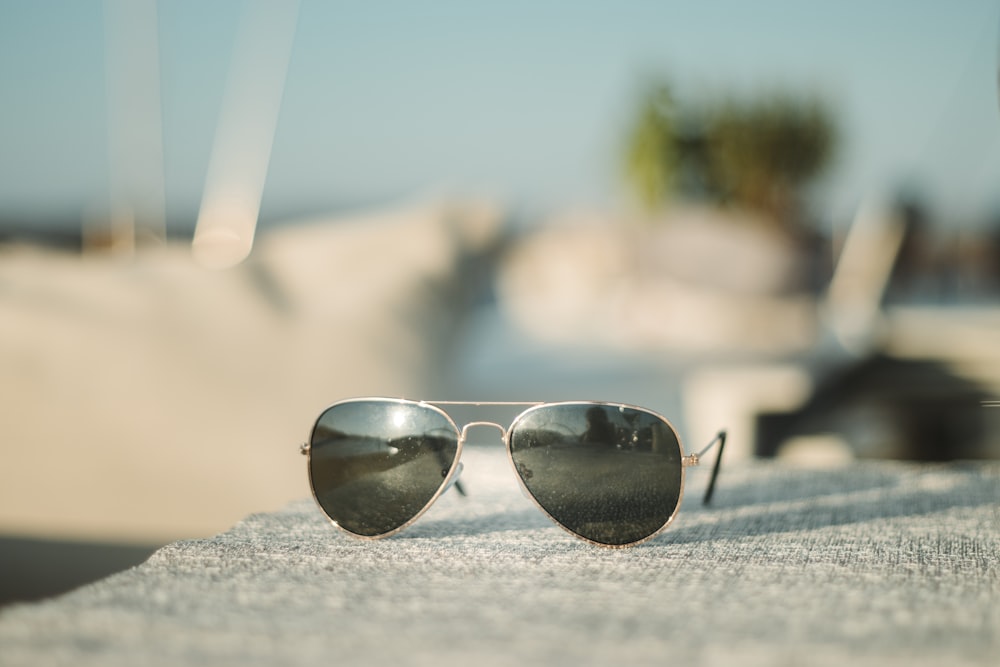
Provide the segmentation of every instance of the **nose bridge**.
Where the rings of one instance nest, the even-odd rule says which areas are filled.
[[[465,424],[461,430],[461,438],[464,443],[466,440],[468,431],[473,427],[482,426],[486,426],[495,428],[500,432],[502,440],[506,440],[506,429],[499,423],[488,421],[474,421]]]

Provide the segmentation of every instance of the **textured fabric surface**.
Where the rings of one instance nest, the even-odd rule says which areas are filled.
[[[672,527],[658,538],[632,549],[614,550],[587,545],[554,526],[520,492],[501,449],[471,449],[465,452],[467,499],[449,492],[411,528],[385,541],[358,541],[331,527],[309,499],[276,513],[253,516],[213,539],[175,543],[157,552],[145,564],[54,600],[11,608],[0,614],[0,665],[300,664],[493,665],[525,664],[882,665],[995,665],[1000,648],[1000,464],[917,465],[865,463],[831,471],[799,470],[771,463],[746,464],[723,470],[714,505],[704,509],[699,503],[709,470],[689,471],[684,505]]]

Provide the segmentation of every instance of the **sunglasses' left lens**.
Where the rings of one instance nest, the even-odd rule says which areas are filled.
[[[329,407],[318,419],[311,436],[309,469],[310,481],[317,501],[326,514],[342,528],[357,535],[369,537],[383,536],[398,530],[419,516],[441,492],[455,463],[458,449],[458,433],[454,424],[446,414],[433,407],[412,402],[385,399],[346,401]]]

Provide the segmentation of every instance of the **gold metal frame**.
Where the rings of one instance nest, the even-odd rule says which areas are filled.
[[[339,405],[372,401],[413,405],[434,410],[445,418],[455,432],[457,443],[456,454],[449,470],[438,489],[426,504],[407,522],[388,532],[372,536],[358,534],[344,528],[328,515],[320,503],[312,479],[312,474],[308,474],[311,494],[319,509],[336,528],[353,537],[368,540],[382,539],[396,534],[413,524],[434,504],[438,498],[457,482],[462,469],[461,459],[469,428],[480,426],[487,426],[499,429],[507,454],[507,458],[523,492],[543,514],[563,530],[577,538],[589,543],[608,548],[626,548],[648,541],[662,533],[674,520],[682,504],[685,488],[686,468],[699,465],[701,457],[721,440],[724,447],[725,431],[720,432],[713,441],[697,453],[685,454],[680,435],[672,423],[659,413],[644,407],[629,404],[598,401],[520,402],[430,401],[417,401],[400,398],[374,397],[360,397],[335,402],[321,411],[320,418],[328,410]],[[680,489],[675,507],[663,525],[653,533],[639,540],[624,544],[608,544],[591,540],[576,533],[565,526],[548,512],[537,500],[527,487],[517,470],[513,458],[510,435],[518,423],[534,410],[544,407],[581,404],[638,410],[653,415],[669,427],[678,445],[681,468],[680,473]],[[485,407],[525,407],[513,419],[508,427],[493,421],[469,421],[460,428],[451,416],[442,406]],[[307,456],[307,470],[311,470],[311,442],[319,421],[318,417],[310,431],[309,439],[299,447],[300,454]],[[712,482],[718,470],[717,460]],[[711,488],[706,495],[706,503],[711,493]]]

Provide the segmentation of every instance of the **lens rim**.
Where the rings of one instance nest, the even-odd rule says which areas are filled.
[[[400,398],[352,398],[335,402],[322,409],[310,430],[307,451],[307,475],[312,496],[314,501],[328,521],[339,530],[357,539],[377,540],[389,537],[403,531],[417,521],[449,487],[458,469],[464,445],[461,431],[448,413],[431,403]],[[389,531],[373,535],[360,534],[340,525],[327,511],[320,501],[314,486],[312,464],[312,450],[313,440],[322,418],[330,409],[344,405],[359,403],[393,404],[419,407],[430,410],[444,417],[455,434],[457,446],[455,455],[448,472],[435,492],[423,507],[411,518],[399,526]]]
[[[665,417],[657,412],[641,406],[617,402],[589,401],[571,401],[573,400],[538,404],[523,411],[516,417],[504,434],[504,441],[509,462],[522,491],[540,511],[559,527],[576,538],[598,546],[615,549],[632,547],[655,538],[667,529],[677,516],[683,501],[686,475],[685,450],[679,433],[674,425]],[[535,411],[565,406],[578,406],[588,408],[593,406],[629,409],[645,413],[662,421],[673,432],[678,448],[678,465],[680,469],[679,491],[677,501],[668,518],[659,528],[647,536],[634,541],[618,544],[597,541],[571,530],[549,512],[537,499],[527,486],[514,461],[512,449],[512,438],[522,420]]]

